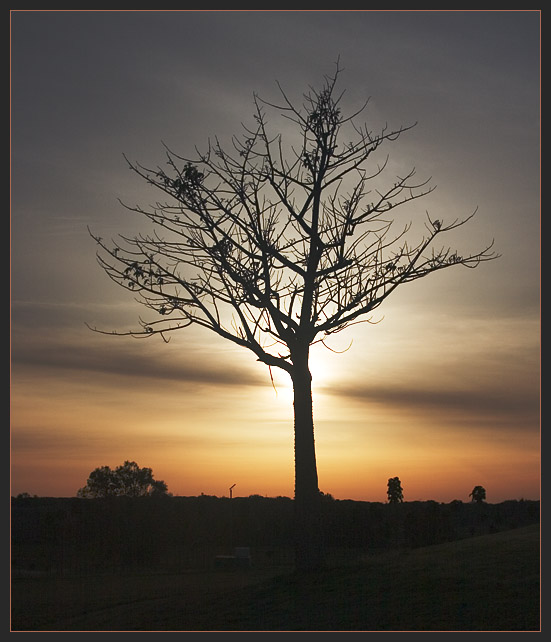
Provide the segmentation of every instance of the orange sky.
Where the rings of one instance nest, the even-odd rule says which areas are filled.
[[[389,175],[415,166],[420,176],[431,176],[439,188],[409,214],[454,219],[478,210],[476,218],[455,237],[460,249],[478,250],[493,238],[501,258],[474,270],[454,268],[409,285],[381,306],[378,325],[362,324],[332,338],[330,345],[339,355],[319,347],[312,355],[319,488],[336,497],[385,502],[388,477],[400,476],[406,500],[467,501],[475,484],[486,487],[488,502],[540,497],[539,12],[239,12],[119,12],[16,12],[12,12],[11,411],[11,492],[73,497],[95,467],[133,460],[165,481],[173,495],[226,495],[235,483],[234,495],[293,495],[292,399],[284,373],[274,372],[277,395],[266,368],[247,353],[200,329],[187,329],[165,344],[157,337],[145,341],[94,334],[84,324],[125,330],[145,311],[105,276],[95,261],[95,246],[86,228],[106,237],[142,229],[117,200],[146,206],[158,197],[128,171],[122,153],[151,165],[164,162],[163,140],[184,154],[214,135],[230,136],[252,113],[252,91],[272,99],[277,79],[295,96],[319,81],[340,54],[345,71],[341,81],[353,106],[371,95],[370,116],[394,123],[420,122],[410,134],[390,149]]]
[[[88,473],[99,464],[114,467],[129,458],[153,469],[156,478],[165,480],[173,494],[191,495],[200,494],[227,495],[229,487],[236,482],[235,495],[293,495],[292,395],[286,373],[274,372],[276,394],[266,369],[246,353],[203,331],[189,330],[165,344],[158,338],[144,340],[80,333],[86,344],[63,350],[73,341],[66,334],[51,343],[41,365],[36,364],[42,338],[28,338],[35,363],[18,365],[12,391],[12,414],[18,429],[12,433],[13,492],[58,496],[71,495],[85,483]],[[335,354],[321,347],[313,350],[314,408],[320,488],[336,497],[385,501],[387,478],[399,475],[406,499],[467,500],[472,487],[479,484],[486,487],[489,501],[539,497],[539,463],[537,347],[526,342],[524,324],[476,319],[464,327],[446,314],[427,322],[422,315],[410,315],[403,325],[403,310],[397,305],[379,325],[361,325],[350,331],[352,345],[346,353]],[[346,333],[334,340],[334,349],[344,349],[348,344]],[[119,364],[109,373],[106,362]],[[509,363],[515,363],[514,372],[507,372]]]

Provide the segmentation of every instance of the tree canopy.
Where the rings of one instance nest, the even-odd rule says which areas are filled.
[[[478,503],[485,501],[486,497],[486,491],[484,487],[480,485],[476,485],[468,496],[472,497],[472,501]]]
[[[302,107],[296,106],[281,88],[281,105],[254,97],[253,124],[233,139],[229,150],[217,138],[194,158],[181,156],[167,147],[165,165],[151,168],[129,161],[130,168],[167,198],[146,209],[137,205],[128,209],[146,217],[155,226],[153,233],[120,238],[112,244],[97,236],[99,263],[113,280],[136,296],[154,315],[128,334],[135,336],[165,335],[194,323],[252,351],[261,362],[292,372],[296,347],[320,342],[356,322],[365,320],[400,286],[440,270],[460,265],[472,268],[495,257],[491,242],[483,250],[463,255],[444,243],[437,245],[439,239],[467,223],[475,214],[449,221],[426,214],[424,234],[412,242],[407,239],[412,223],[395,224],[390,213],[430,193],[434,189],[427,180],[417,180],[414,168],[383,186],[382,175],[388,168],[388,157],[374,160],[381,147],[396,140],[414,126],[385,127],[375,132],[358,120],[368,103],[346,115],[341,106],[344,93],[335,87],[341,71],[338,66],[335,74],[327,77],[321,89],[312,89],[305,95]],[[275,110],[295,126],[295,138],[289,141],[271,130],[267,111]]]
[[[77,491],[77,496],[94,498],[127,496],[128,497],[138,497],[167,494],[167,484],[161,480],[154,480],[151,468],[140,468],[136,462],[128,460],[113,470],[108,466],[98,467],[91,472],[85,486]]]
[[[403,491],[399,477],[388,478],[387,492],[388,500],[389,503],[399,503],[403,502]]]

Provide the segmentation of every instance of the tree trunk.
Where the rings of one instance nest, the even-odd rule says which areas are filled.
[[[297,571],[313,571],[323,566],[323,545],[321,515],[321,506],[316,463],[314,436],[311,376],[308,365],[308,352],[304,359],[294,361],[292,376],[294,395],[295,470],[295,567]]]

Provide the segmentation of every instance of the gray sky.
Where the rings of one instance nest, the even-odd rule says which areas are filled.
[[[322,388],[342,403],[378,404],[433,414],[453,416],[467,403],[475,420],[462,428],[466,433],[483,423],[486,431],[503,431],[508,421],[530,436],[525,442],[531,457],[536,454],[539,435],[540,34],[540,11],[181,11],[11,11],[11,258],[13,374],[12,395],[14,451],[14,488],[34,492],[26,461],[40,456],[31,444],[50,439],[63,457],[74,462],[51,492],[65,495],[94,465],[120,464],[116,447],[89,449],[90,426],[82,425],[73,441],[61,438],[55,420],[28,414],[29,401],[59,396],[59,406],[46,409],[60,426],[70,423],[67,410],[76,397],[85,405],[103,405],[98,386],[117,388],[121,413],[133,403],[131,391],[156,380],[168,396],[166,381],[187,383],[220,398],[239,381],[253,390],[266,386],[266,374],[228,348],[193,333],[178,353],[142,342],[114,341],[90,333],[85,322],[115,328],[131,326],[143,310],[101,272],[87,227],[107,238],[123,232],[139,232],[144,224],[118,203],[149,205],[157,196],[128,169],[124,157],[154,166],[164,162],[163,142],[184,156],[206,147],[209,137],[228,138],[251,120],[253,91],[268,100],[278,100],[277,81],[294,100],[332,71],[338,57],[344,70],[340,81],[351,111],[371,96],[365,118],[375,125],[419,124],[389,149],[391,173],[415,167],[420,177],[431,177],[437,188],[419,207],[440,218],[455,219],[478,209],[477,217],[455,237],[459,250],[477,250],[493,239],[501,258],[474,271],[450,271],[404,290],[383,310],[385,330],[360,330],[353,347],[335,367],[341,379],[324,381]],[[183,495],[196,489],[190,480],[174,480],[170,485]],[[156,468],[170,468],[160,450],[155,455]],[[201,415],[206,426],[213,417],[208,403]],[[527,492],[533,492],[535,479],[526,477]],[[112,431],[107,414],[102,430]],[[65,453],[58,443],[72,444]]]

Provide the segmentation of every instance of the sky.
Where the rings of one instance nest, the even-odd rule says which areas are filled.
[[[387,147],[389,181],[409,167],[437,188],[402,217],[454,219],[478,212],[450,241],[460,252],[477,251],[493,240],[500,257],[471,271],[460,266],[402,286],[378,309],[374,324],[359,324],[332,338],[329,350],[316,345],[311,358],[319,489],[339,499],[386,501],[387,479],[399,475],[406,500],[467,501],[474,485],[483,485],[492,504],[509,499],[540,499],[540,11],[11,11],[11,374],[10,397],[11,495],[74,496],[94,468],[133,460],[166,482],[173,495],[227,495],[234,483],[233,495],[294,496],[292,391],[284,373],[270,373],[253,355],[198,327],[183,329],[167,345],[158,336],[145,340],[92,333],[88,326],[124,331],[135,327],[145,310],[129,293],[110,281],[96,262],[96,247],[88,230],[107,239],[144,230],[145,222],[120,204],[148,206],[160,196],[130,171],[124,157],[151,166],[164,162],[164,143],[185,157],[216,136],[227,140],[253,118],[255,93],[269,101],[278,98],[278,83],[298,102],[311,85],[318,88],[340,59],[344,106],[352,112],[369,97],[368,122],[416,126]]]

